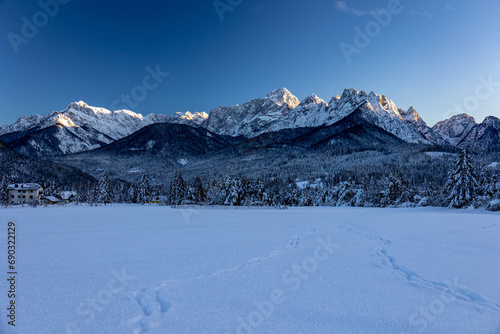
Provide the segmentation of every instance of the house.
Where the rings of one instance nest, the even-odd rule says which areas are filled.
[[[26,204],[31,203],[35,200],[38,204],[42,198],[43,194],[43,187],[36,183],[17,183],[15,184],[11,184],[7,186],[8,197],[9,199],[9,203],[16,204]]]
[[[74,201],[76,200],[77,192],[75,191],[60,191],[57,197],[63,202],[65,203],[69,203]]]
[[[50,204],[51,205],[59,203],[60,201],[59,199],[53,196],[44,196],[43,198],[46,204]]]
[[[154,196],[150,202],[152,204],[166,205],[167,202],[168,204],[168,197],[164,196]]]

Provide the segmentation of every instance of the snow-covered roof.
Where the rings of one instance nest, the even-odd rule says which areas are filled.
[[[59,199],[53,196],[44,196],[44,198],[52,202],[59,202]]]
[[[7,189],[12,190],[16,190],[20,189],[25,190],[37,190],[41,188],[41,185],[36,183],[19,183],[15,184],[12,184],[8,185]]]
[[[74,191],[63,191],[59,192],[59,195],[62,200],[67,200],[71,198],[71,196],[75,196],[78,194]]]

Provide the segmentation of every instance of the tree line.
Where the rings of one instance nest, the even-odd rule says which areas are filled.
[[[76,185],[77,202],[93,205],[106,205],[112,203],[133,203],[145,205],[154,202],[166,205],[194,204],[199,205],[258,206],[341,206],[364,207],[398,207],[447,206],[451,208],[463,208],[471,206],[491,210],[500,210],[500,174],[498,170],[484,166],[477,172],[474,167],[473,160],[469,152],[464,148],[459,154],[453,167],[449,171],[445,184],[438,184],[428,181],[413,186],[400,172],[393,170],[384,178],[364,177],[339,181],[335,174],[307,182],[298,182],[289,178],[281,178],[274,175],[261,178],[253,178],[242,175],[227,176],[202,180],[201,176],[196,176],[191,180],[186,181],[180,171],[176,171],[169,184],[152,185],[145,172],[139,183],[135,184],[110,179],[108,173],[104,172],[99,182],[90,182]],[[3,205],[8,202],[6,187],[9,182],[4,174],[0,187],[0,199]],[[54,182],[45,187],[44,196],[56,194],[59,190]]]

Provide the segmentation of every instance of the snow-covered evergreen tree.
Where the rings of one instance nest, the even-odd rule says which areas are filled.
[[[312,189],[308,186],[304,188],[301,191],[299,198],[299,205],[302,206],[312,206],[313,204],[313,194]]]
[[[46,196],[53,196],[57,194],[58,193],[57,188],[55,181],[52,181],[44,190],[43,194]]]
[[[185,197],[187,192],[187,187],[185,182],[180,172],[176,171],[172,182],[170,188],[170,192],[171,200],[172,204],[177,205],[181,204]]]
[[[99,193],[98,202],[106,205],[107,203],[111,203],[112,199],[111,187],[111,183],[107,172],[104,172],[104,173],[99,183]]]
[[[130,203],[137,203],[137,190],[135,186],[133,185],[131,185],[128,191],[128,197],[127,202]]]
[[[89,202],[88,198],[89,192],[88,190],[90,186],[90,184],[81,183],[83,184],[78,184],[76,188],[77,190],[77,196],[76,201],[79,203],[85,203]]]
[[[387,180],[387,184],[382,201],[382,205],[398,205],[406,202],[410,200],[410,194],[407,183],[406,183],[401,174],[400,174],[392,170]]]
[[[445,187],[448,194],[449,203],[449,207],[458,208],[462,208],[471,204],[475,199],[480,189],[478,183],[476,174],[473,165],[472,166],[473,161],[467,149],[463,148],[455,162],[455,167],[450,171],[448,180],[446,183]]]
[[[355,195],[355,190],[354,192],[353,186],[350,181],[345,181],[340,183],[338,191],[338,197],[337,206],[353,206],[353,202],[352,201]]]
[[[7,189],[9,182],[8,177],[7,179],[7,174],[4,174],[0,183],[0,205],[6,205],[8,202],[8,193]]]
[[[494,192],[493,197],[497,199],[500,199],[500,173],[498,172],[494,172],[492,176],[491,181],[493,186],[493,190]]]
[[[239,206],[243,204],[248,191],[248,180],[240,174],[238,177],[230,177],[226,179],[225,187],[227,194],[226,198],[223,205]]]
[[[193,201],[197,204],[205,202],[206,198],[206,191],[203,185],[201,180],[197,175],[194,180],[192,188],[193,188],[192,195],[193,193]]]
[[[88,197],[88,203],[92,206],[97,205],[95,204],[99,203],[100,195],[100,183],[95,183],[91,185],[90,185],[88,189],[88,194],[87,199]]]
[[[220,191],[219,187],[219,183],[217,179],[212,179],[208,181],[206,191],[206,200],[209,205],[217,205],[220,203],[217,203],[216,198]]]
[[[292,183],[288,185],[288,186],[285,190],[283,196],[283,204],[287,206],[297,206],[299,202],[299,199],[297,187],[295,183]]]
[[[115,201],[118,203],[125,203],[126,199],[126,194],[127,196],[125,189],[125,185],[122,183],[119,188],[120,189],[116,192]]]
[[[146,204],[151,202],[152,189],[151,188],[148,177],[147,177],[146,173],[143,173],[139,187],[137,197],[137,202],[142,205]]]
[[[237,180],[231,177],[228,179],[229,183],[227,185],[227,195],[223,205],[227,205],[236,206],[240,205],[240,193],[241,189],[239,185],[237,184]]]
[[[267,196],[265,185],[262,179],[258,178],[254,183],[253,188],[253,200],[254,204],[261,205],[265,205],[268,200],[268,194]]]
[[[493,182],[492,177],[486,166],[487,165],[483,165],[481,169],[480,175],[479,178],[479,191],[480,195],[490,198],[494,196],[495,192],[495,186]]]
[[[359,189],[356,189],[356,192],[353,198],[353,200],[352,202],[355,207],[361,207],[365,206],[366,199],[365,196],[365,190],[361,188],[357,188]]]

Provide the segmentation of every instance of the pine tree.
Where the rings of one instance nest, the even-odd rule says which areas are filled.
[[[300,206],[311,206],[313,205],[312,192],[310,187],[308,186],[304,188],[301,191],[299,203]]]
[[[287,206],[297,206],[299,202],[297,187],[295,183],[291,183],[287,188],[283,197],[283,204]]]
[[[450,171],[448,180],[446,183],[446,190],[449,195],[448,198],[450,200],[449,207],[460,208],[471,204],[476,198],[479,191],[479,187],[475,171],[472,165],[473,161],[468,151],[464,147],[461,151],[455,163],[455,167]]]
[[[353,205],[356,207],[362,207],[364,206],[366,201],[365,197],[365,193],[364,189],[360,188],[358,189],[357,189],[353,199]]]
[[[242,205],[248,192],[248,180],[240,174],[238,177],[231,177],[228,179],[229,183],[227,189],[227,194],[226,199],[224,203],[225,205],[238,206]]]
[[[172,204],[177,205],[181,204],[184,199],[186,195],[187,189],[186,184],[180,172],[176,170],[174,177],[174,178],[171,184],[170,190],[171,200]]]
[[[7,177],[7,174],[4,174],[0,183],[0,205],[4,205],[8,204],[8,192],[7,188],[9,183],[9,181]]]
[[[484,196],[489,197],[491,198],[494,194],[495,192],[495,188],[492,179],[488,170],[487,169],[486,165],[483,165],[481,169],[479,180],[479,191],[480,195]]]
[[[47,196],[53,196],[57,194],[57,185],[56,187],[55,181],[52,181],[46,189],[44,189],[44,195]]]
[[[267,196],[265,185],[262,179],[258,178],[255,182],[254,188],[256,189],[254,190],[255,196],[255,201],[260,205],[265,205],[265,204],[268,200],[268,194]]]
[[[150,203],[151,199],[151,188],[148,177],[147,177],[146,173],[143,173],[139,187],[139,189],[137,197],[137,202],[142,205],[147,204],[145,203]]]
[[[128,203],[137,203],[137,191],[135,186],[133,185],[131,185],[128,191]]]
[[[401,175],[395,171],[391,171],[387,181],[387,185],[386,189],[384,193],[384,197],[382,200],[382,204],[389,205],[396,205],[401,204],[410,200],[410,194],[407,183],[406,183]]]
[[[100,194],[100,190],[99,183],[95,183],[91,185],[90,185],[88,189],[88,195],[87,197],[90,204],[92,206],[97,205],[95,204],[99,203]]]
[[[493,173],[493,174],[491,179],[493,191],[494,192],[493,197],[497,199],[500,199],[500,173],[498,172]]]
[[[107,203],[111,203],[112,196],[111,191],[111,183],[107,172],[105,172],[99,184],[99,194],[98,201],[99,203],[103,203],[106,205]]]
[[[90,186],[90,184],[78,184],[77,187],[77,202],[80,203],[84,203],[88,202],[88,193],[89,195],[88,189]]]
[[[340,187],[338,191],[338,197],[337,206],[353,206],[353,199],[355,195],[351,182],[347,181],[340,183]]]
[[[204,202],[206,199],[206,191],[204,188],[200,178],[197,175],[193,183],[193,197],[194,201],[196,204]]]
[[[236,206],[240,205],[239,197],[240,197],[239,193],[241,189],[239,187],[237,183],[237,180],[230,178],[229,180],[229,184],[227,188],[227,195],[225,200],[224,205]]]
[[[116,200],[119,203],[123,203],[125,202],[126,194],[125,189],[125,185],[122,183],[117,193]]]

